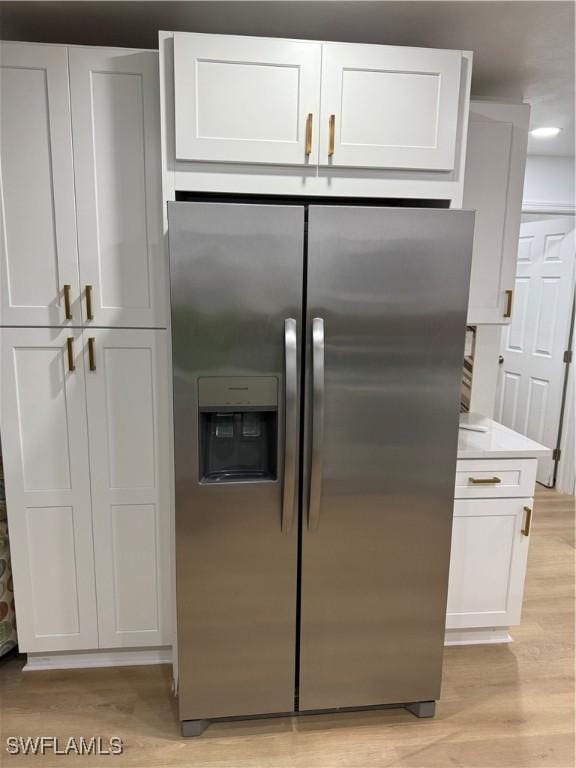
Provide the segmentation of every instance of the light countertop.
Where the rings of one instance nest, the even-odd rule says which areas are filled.
[[[488,428],[488,432],[479,432],[459,429],[458,459],[511,458],[536,458],[550,455],[550,449],[516,432],[493,420],[474,413],[461,414],[460,423],[465,423],[484,426]]]

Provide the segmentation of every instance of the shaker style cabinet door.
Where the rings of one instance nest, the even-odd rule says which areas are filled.
[[[455,501],[454,512],[446,625],[447,629],[511,626],[520,623],[530,533],[529,529],[533,499],[529,498],[459,499]]]
[[[106,329],[84,330],[84,354],[88,416],[99,635],[101,648],[159,645],[171,642],[169,581],[171,576],[169,545],[170,526],[169,505],[169,440],[167,342],[166,331]]]
[[[461,51],[373,45],[335,44],[322,45],[322,92],[320,132],[320,165],[393,169],[450,171],[454,168],[460,91]]]
[[[468,324],[493,323],[509,323],[512,312],[526,157],[530,108],[527,104],[513,105],[476,101],[470,103],[470,112],[463,203],[463,208],[476,210],[476,219],[470,284]]]
[[[79,286],[77,262],[74,190],[67,53],[66,47],[1,42],[0,50],[0,217],[0,323],[4,325],[49,325],[80,324]]]
[[[114,49],[70,48],[70,84],[78,225],[78,241],[83,317],[86,325],[132,327],[167,327],[167,268],[163,254],[159,121],[158,57],[156,53]]]
[[[321,44],[288,40],[181,33],[174,33],[175,140],[176,158],[180,160],[306,165],[318,163],[318,122],[319,112]]]
[[[20,651],[62,651],[98,647],[94,571],[84,373],[80,331],[63,329],[7,328],[0,331],[3,375],[0,416],[19,643]]]

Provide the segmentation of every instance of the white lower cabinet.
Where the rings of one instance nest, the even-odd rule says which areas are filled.
[[[170,607],[168,453],[168,398],[166,372],[166,331],[111,329],[86,331],[84,345],[89,438],[94,542],[98,607],[99,647],[130,647],[146,645],[161,645],[170,642],[167,630]]]
[[[2,360],[1,431],[20,651],[43,652],[167,644],[170,628],[168,581],[170,576],[168,463],[169,457],[166,380],[167,331],[133,330],[92,330],[37,328],[5,328],[0,331]]]
[[[82,331],[67,329],[9,328],[1,331],[2,388],[0,409],[2,444],[19,643],[20,651],[55,651],[98,647],[93,549],[84,371],[81,346]]]
[[[529,532],[533,503],[533,498],[462,498],[455,500],[446,627],[450,630],[509,627],[520,622],[529,543]]]

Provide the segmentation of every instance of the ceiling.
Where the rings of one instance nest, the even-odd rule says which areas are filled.
[[[201,2],[85,2],[0,2],[0,33],[2,38],[15,40],[156,48],[158,30],[177,30],[451,48],[473,50],[474,56],[472,92],[476,97],[527,101],[532,107],[531,126],[555,125],[563,129],[559,137],[547,140],[530,138],[529,151],[533,154],[574,155],[574,3],[570,1],[514,1],[502,2],[457,0],[450,2],[407,0],[392,2],[272,1],[246,2],[242,0]]]

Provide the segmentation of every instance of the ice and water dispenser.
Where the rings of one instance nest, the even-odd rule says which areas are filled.
[[[198,382],[200,438],[199,454],[201,483],[275,480],[277,475],[278,385],[278,378],[269,377],[201,377]]]

